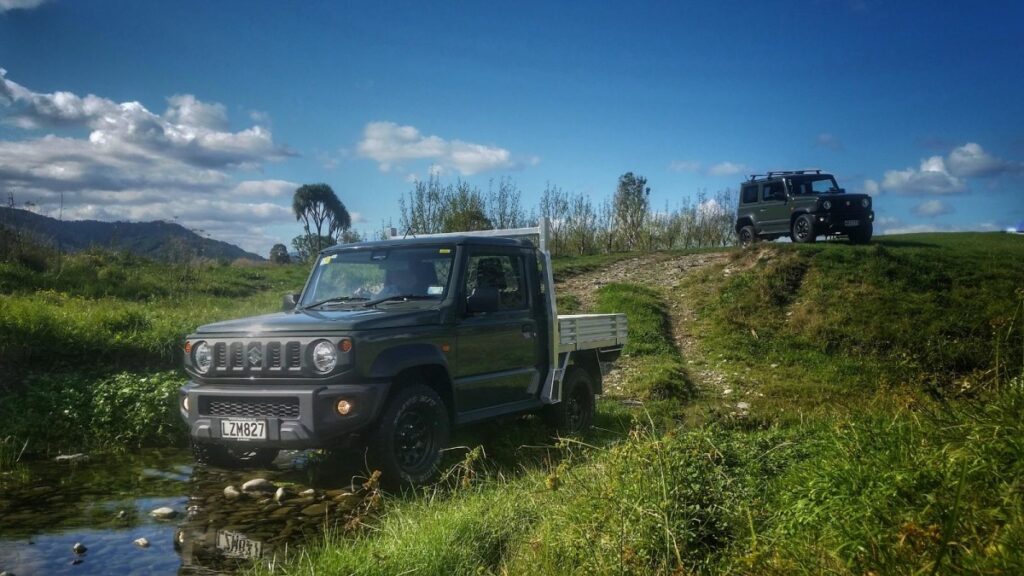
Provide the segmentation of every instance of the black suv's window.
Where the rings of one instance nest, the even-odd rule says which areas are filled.
[[[775,196],[784,197],[785,188],[782,181],[776,181],[763,184],[762,188],[763,192],[762,197],[764,201],[779,199]]]
[[[754,203],[758,201],[757,186],[756,184],[750,184],[752,185],[747,185],[742,188],[742,202],[746,204],[747,203]]]
[[[798,178],[793,178],[791,182],[791,186],[793,193],[799,195],[808,194],[812,194],[816,195],[829,193],[834,190],[839,189],[833,177],[826,175],[818,176]]]
[[[469,257],[467,271],[465,277],[465,294],[470,295],[479,287],[497,288],[499,295],[499,310],[513,310],[526,309],[528,302],[523,261],[522,256],[505,254],[474,254]]]

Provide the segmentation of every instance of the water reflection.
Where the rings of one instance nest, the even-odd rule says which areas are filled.
[[[307,539],[318,537],[326,526],[345,521],[352,508],[358,505],[359,468],[345,463],[350,460],[334,458],[327,462],[303,453],[287,453],[269,470],[242,472],[192,466],[190,453],[176,450],[153,450],[138,454],[94,456],[90,461],[74,465],[40,462],[28,465],[28,473],[16,479],[0,477],[0,569],[19,574],[199,574],[235,572],[255,561],[279,561]],[[227,485],[241,486],[245,481],[259,476],[287,489],[284,500],[276,503],[271,492],[253,493],[231,500],[223,494]],[[165,506],[178,512],[170,521],[151,518],[150,511]],[[85,554],[75,554],[71,548],[78,541],[87,547]],[[150,544],[144,548],[132,543],[142,537]]]

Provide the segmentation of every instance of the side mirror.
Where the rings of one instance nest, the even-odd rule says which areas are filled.
[[[499,309],[499,292],[497,288],[491,287],[483,287],[474,289],[473,293],[467,298],[467,311],[472,314],[495,312]]]
[[[293,293],[288,293],[283,296],[282,303],[282,311],[290,311],[296,309],[299,294]]]

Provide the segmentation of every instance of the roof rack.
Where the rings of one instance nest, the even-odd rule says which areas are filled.
[[[760,177],[769,178],[784,175],[799,175],[812,173],[821,174],[823,170],[815,168],[810,169],[770,171],[765,174],[751,174],[749,177],[749,181],[753,181]]]

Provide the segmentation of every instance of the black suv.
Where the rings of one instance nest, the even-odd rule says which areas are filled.
[[[848,194],[838,186],[832,174],[813,169],[793,171],[775,171],[762,175],[753,175],[742,184],[735,228],[741,244],[747,246],[759,239],[773,240],[788,234],[794,243],[813,243],[818,236],[845,235],[851,243],[862,244],[870,242],[873,232],[874,213],[872,209],[872,199],[867,194]]]

